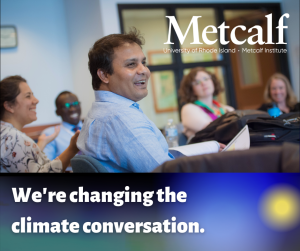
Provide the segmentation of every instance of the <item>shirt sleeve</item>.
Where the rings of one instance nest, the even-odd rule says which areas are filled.
[[[150,172],[158,166],[166,161],[173,159],[173,156],[169,154],[168,149],[166,144],[166,149],[162,148],[162,144],[166,143],[162,135],[163,142],[160,142],[152,128],[151,125],[145,122],[140,122],[134,127],[130,127],[118,117],[114,117],[113,120],[105,122],[105,129],[102,135],[97,132],[97,129],[103,126],[101,121],[95,121],[92,126],[91,124],[90,133],[94,134],[89,136],[92,138],[97,137],[100,143],[97,144],[99,149],[95,149],[101,156],[98,155],[100,159],[113,161],[116,164],[132,172]]]
[[[57,153],[57,148],[55,140],[52,141],[48,144],[46,146],[43,151],[50,160],[54,160],[57,156],[56,151]],[[50,128],[42,132],[43,135],[43,132],[47,136],[52,135],[50,134],[54,133],[54,130],[50,130]]]
[[[1,162],[2,168],[9,172],[27,172],[34,173],[38,172],[45,173],[58,172],[62,172],[63,168],[62,166],[62,162],[58,159],[51,161],[46,156],[39,148],[36,143],[29,138],[22,135],[22,133],[12,128],[10,131],[1,137],[1,144],[3,147],[1,150]]]

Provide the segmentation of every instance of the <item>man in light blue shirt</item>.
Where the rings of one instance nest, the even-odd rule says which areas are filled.
[[[60,131],[57,137],[44,148],[44,152],[50,160],[54,159],[58,156],[69,146],[71,138],[75,133],[76,131],[81,129],[82,123],[80,120],[81,110],[80,103],[76,95],[68,91],[64,91],[58,95],[55,101],[56,106],[57,110],[56,109],[56,114],[62,118],[62,123],[60,127]],[[53,134],[55,130],[55,127],[50,127],[41,132],[47,136]]]
[[[150,172],[159,165],[174,158],[168,151],[168,146],[164,137],[160,131],[146,116],[136,102],[144,98],[148,93],[147,86],[150,72],[146,65],[146,59],[141,49],[142,42],[142,38],[137,31],[133,31],[128,34],[113,34],[96,41],[89,53],[89,67],[92,77],[92,84],[95,91],[95,100],[85,120],[78,140],[77,145],[81,152],[97,159],[107,168],[109,172]]]

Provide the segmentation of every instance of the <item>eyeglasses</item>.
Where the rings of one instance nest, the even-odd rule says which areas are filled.
[[[65,103],[63,107],[63,108],[70,109],[71,105],[72,106],[76,107],[80,105],[80,102],[79,101],[75,101],[71,103]]]
[[[204,78],[200,80],[196,80],[191,84],[194,86],[200,85],[201,83],[206,82],[209,80],[211,80],[211,78],[209,77],[204,77]]]

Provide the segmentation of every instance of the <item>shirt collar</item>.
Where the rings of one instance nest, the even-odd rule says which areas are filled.
[[[1,127],[2,125],[5,126],[14,127],[11,123],[7,122],[1,120]]]
[[[95,91],[95,101],[98,102],[107,102],[114,103],[126,106],[133,106],[139,109],[139,104],[131,100],[117,94],[109,91]]]
[[[63,127],[67,128],[67,129],[71,130],[76,127],[82,128],[82,121],[78,121],[80,122],[76,125],[71,124],[63,121],[62,123]]]

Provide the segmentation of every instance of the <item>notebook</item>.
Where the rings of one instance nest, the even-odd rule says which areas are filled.
[[[206,154],[215,153],[219,152],[220,146],[218,142],[216,141],[206,141],[208,142],[203,142],[199,143],[176,147],[170,148],[169,151],[172,155],[176,158],[184,156],[192,156]],[[243,150],[249,149],[250,147],[250,138],[248,126],[246,125],[227,145],[222,151]]]

